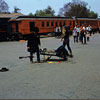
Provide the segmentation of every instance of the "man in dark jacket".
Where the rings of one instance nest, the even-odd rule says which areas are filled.
[[[37,55],[37,62],[40,62],[40,55],[39,51],[40,39],[38,35],[37,36],[38,28],[36,27],[35,26],[34,30],[35,31],[28,36],[27,47],[28,52],[30,52],[30,62],[33,63],[33,55],[36,51]]]

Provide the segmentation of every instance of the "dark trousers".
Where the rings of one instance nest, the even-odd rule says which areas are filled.
[[[76,40],[77,44],[79,40],[79,32],[77,32]]]
[[[73,36],[74,42],[75,44],[77,37],[76,36]]]
[[[72,51],[69,43],[69,39],[65,39],[67,40],[64,40],[63,44],[64,48],[67,44],[67,47],[70,53],[72,53]]]
[[[89,37],[87,37],[87,41],[89,41]]]
[[[80,37],[80,39],[82,43],[83,45],[83,43],[86,44],[86,35],[85,34],[81,34]]]
[[[37,61],[40,62],[40,58],[39,47],[36,52],[37,56]],[[35,53],[31,52],[30,53],[30,61],[33,61],[33,54]]]
[[[84,40],[84,44],[86,44],[86,34],[83,35]]]

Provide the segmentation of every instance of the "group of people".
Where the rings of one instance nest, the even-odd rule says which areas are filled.
[[[87,42],[88,40],[89,42],[89,36],[90,38],[92,27],[90,25],[86,27],[86,26],[83,25],[79,27],[79,25],[76,25],[73,30],[73,37],[74,43],[77,42],[78,44],[79,40],[82,44],[86,44]]]
[[[28,36],[27,43],[27,51],[30,52],[30,62],[33,63],[33,54],[36,53],[37,55],[37,62],[41,63],[39,62],[41,62],[40,58],[39,45],[41,45],[40,40],[40,38],[37,33],[38,33],[39,29],[36,27],[35,26],[33,33]],[[68,27],[64,26],[63,28],[62,26],[62,30],[61,41],[63,41],[63,44],[62,44],[65,48],[66,44],[69,52],[69,56],[72,57],[73,57],[72,50],[70,46],[70,42],[69,38],[70,34],[70,27]]]
[[[41,45],[40,40],[40,38],[37,33],[38,33],[39,30],[36,26],[34,29],[34,32],[28,36],[27,47],[28,52],[30,52],[30,62],[33,63],[33,54],[36,53],[37,55],[37,62],[41,63],[39,62],[42,62],[40,60],[40,56],[39,45]],[[83,44],[84,44],[88,43],[86,42],[89,41],[89,38],[91,34],[91,26],[90,25],[87,27],[86,27],[83,25],[79,27],[79,25],[76,25],[73,30],[73,37],[74,43],[77,42],[77,43],[80,42]],[[70,57],[73,57],[72,50],[70,46],[70,38],[69,40],[71,32],[70,30],[70,26],[63,26],[62,28],[61,41],[63,41],[63,44],[62,44],[65,49],[65,46],[67,46],[68,52]]]

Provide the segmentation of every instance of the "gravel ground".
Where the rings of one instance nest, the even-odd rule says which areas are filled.
[[[19,60],[19,56],[23,56],[28,55],[27,51],[26,50],[26,42],[0,42],[0,68],[5,67],[9,69],[9,71],[5,72],[0,72],[0,99],[100,99],[100,34],[96,34],[91,36],[90,41],[86,45],[82,45],[79,43],[73,43],[72,36],[71,39],[71,45],[73,52],[74,57],[73,58],[69,58],[68,61],[61,61],[59,64],[57,61],[53,61],[52,65],[47,62],[30,64],[29,60],[28,58],[20,59]],[[53,37],[49,38],[42,38],[41,41],[41,48],[45,47],[49,49],[55,49],[61,45],[62,44],[60,40]],[[34,61],[35,63],[36,61],[36,55]],[[40,59],[43,59],[42,55]],[[55,58],[58,59],[60,58]]]

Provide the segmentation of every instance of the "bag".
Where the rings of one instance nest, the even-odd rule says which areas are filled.
[[[59,47],[55,50],[57,56],[65,58],[69,55],[68,52],[63,45]]]

